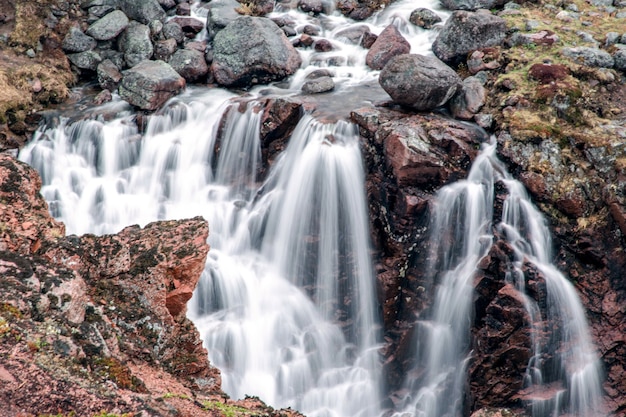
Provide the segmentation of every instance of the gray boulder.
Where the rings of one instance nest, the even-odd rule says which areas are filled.
[[[301,57],[280,28],[271,19],[260,17],[243,16],[238,18],[217,34],[213,43],[213,54],[212,71],[218,83],[225,86],[240,87],[246,87],[256,84],[263,84],[273,81],[280,80],[292,74],[300,67]]]
[[[122,74],[117,66],[112,60],[106,59],[100,63],[97,67],[97,77],[100,87],[104,90],[115,91],[122,78]]]
[[[379,74],[379,82],[383,89],[390,95],[394,102],[421,111],[427,111],[443,105],[457,92],[461,85],[461,80],[457,73],[435,57],[425,56],[414,54],[404,54],[392,58]]]
[[[614,63],[614,68],[618,70],[620,70],[626,72],[626,45],[622,45],[620,44],[617,49],[613,55]]]
[[[322,69],[314,71],[308,75],[307,74],[306,81],[302,87],[302,91],[307,94],[316,94],[334,90],[335,84],[332,78],[332,74],[327,70]]]
[[[124,54],[124,58],[129,68],[136,65],[140,62],[151,58],[153,54],[153,46],[150,35],[150,30],[148,26],[134,21],[132,21],[120,38],[119,43],[119,48]]]
[[[358,45],[366,33],[370,33],[370,27],[366,25],[362,24],[352,25],[345,29],[340,30],[335,36],[344,40],[352,44]]]
[[[491,9],[497,6],[501,6],[507,1],[501,0],[441,0],[441,4],[448,10],[465,10],[474,11],[480,9]]]
[[[156,20],[164,21],[167,16],[161,5],[159,4],[158,0],[119,0],[119,7],[131,20],[135,20],[146,25],[150,23],[151,21]]]
[[[177,71],[180,75],[184,77],[187,82],[200,82],[207,79],[206,78],[208,71],[208,67],[204,57],[204,53],[197,50],[189,49],[181,49],[177,51],[170,57],[169,62],[173,69]]]
[[[82,32],[79,28],[74,26],[70,28],[62,43],[62,49],[66,52],[74,53],[87,51],[93,49],[97,46],[97,41],[91,37]]]
[[[155,110],[159,108],[168,100],[172,97],[178,94],[185,88],[186,84],[185,80],[168,64],[162,61],[143,61],[134,67],[124,72],[118,90],[121,98],[133,105],[146,110]]]
[[[183,43],[185,36],[183,30],[179,24],[173,21],[169,21],[164,24],[162,31],[163,37],[166,39],[173,39],[179,44]]]
[[[572,47],[570,48],[563,48],[561,51],[562,55],[571,59],[576,63],[593,67],[612,68],[614,65],[614,58],[607,52],[598,48],[588,47]]]
[[[86,51],[67,55],[68,59],[73,65],[82,70],[96,71],[97,66],[102,60],[101,55],[97,52],[93,50],[88,50],[90,51]]]
[[[172,39],[164,39],[166,40],[157,41],[154,46],[154,59],[168,61],[170,57],[175,53],[178,47],[176,40]]]
[[[129,23],[128,17],[120,10],[115,10],[96,21],[86,30],[87,34],[98,40],[104,41],[114,39],[125,30]]]
[[[414,10],[413,10],[410,16],[409,21],[415,25],[421,27],[425,29],[430,29],[436,24],[442,21],[441,17],[431,10],[426,8],[419,8]]]
[[[451,15],[433,43],[433,53],[444,62],[451,65],[456,65],[466,60],[468,53],[475,50],[487,47],[499,46],[503,44],[506,33],[506,23],[504,19],[489,13],[478,13],[463,11],[455,11]]]
[[[212,0],[208,5],[208,11],[206,25],[209,40],[211,40],[215,37],[216,33],[241,16],[234,10],[241,6],[237,0]]]
[[[449,102],[449,107],[453,116],[458,119],[469,120],[473,118],[475,114],[477,114],[484,105],[486,100],[486,91],[481,80],[473,75],[463,80],[462,86]]]
[[[381,70],[385,65],[392,57],[403,54],[408,54],[410,51],[410,45],[397,28],[393,25],[388,25],[378,36],[376,40],[371,46],[366,56],[366,64],[371,68],[375,70]]]

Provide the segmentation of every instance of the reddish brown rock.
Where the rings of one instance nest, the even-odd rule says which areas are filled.
[[[563,80],[569,75],[569,70],[566,66],[559,64],[533,64],[529,70],[529,76],[537,80],[541,84],[547,84],[558,81]]]
[[[371,46],[366,57],[366,64],[371,68],[377,70],[381,70],[392,57],[403,54],[408,54],[410,51],[410,45],[397,28],[393,25],[389,25],[379,34],[376,40]]]
[[[196,329],[185,316],[186,307],[203,269],[208,250],[208,225],[203,218],[152,223],[143,228],[131,226],[116,235],[98,236],[64,236],[63,226],[48,215],[46,205],[39,193],[40,180],[34,170],[6,155],[0,153],[0,231],[0,294],[0,415],[95,415],[103,412],[134,415],[148,409],[158,416],[211,416],[229,405],[245,408],[259,416],[297,415],[290,411],[275,411],[256,400],[235,401],[225,400],[220,388],[220,372],[211,366]]]

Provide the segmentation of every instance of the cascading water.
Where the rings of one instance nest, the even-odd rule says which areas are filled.
[[[346,30],[365,24],[375,34],[390,24],[396,25],[411,44],[411,53],[428,54],[436,31],[426,31],[408,24],[408,15],[417,7],[428,7],[446,18],[437,1],[397,1],[365,22],[356,23],[330,11],[317,17],[301,12],[286,3],[277,4],[274,16],[292,19],[297,32],[312,24],[334,45],[330,53],[302,49],[303,67],[286,83],[252,88],[245,104],[234,93],[219,89],[192,88],[150,117],[143,133],[138,131],[131,109],[117,100],[93,113],[118,115],[110,121],[101,116],[79,122],[62,119],[59,125],[38,131],[19,157],[39,170],[44,184],[42,191],[54,216],[65,223],[69,233],[113,233],[128,225],[163,219],[177,219],[202,215],[209,221],[211,252],[188,313],[201,332],[212,361],[222,372],[224,390],[232,396],[257,395],[273,406],[291,406],[310,416],[378,416],[382,414],[382,367],[377,349],[380,342],[367,225],[363,172],[356,127],[346,122],[320,123],[310,116],[303,117],[263,184],[257,182],[261,159],[259,133],[260,111],[252,96],[297,94],[310,72],[323,67],[331,68],[336,92],[319,97],[319,114],[340,117],[359,100],[373,100],[382,91],[376,82],[377,73],[364,65],[367,51],[346,38]],[[506,278],[524,295],[523,262],[531,262],[544,275],[549,296],[548,317],[542,317],[536,301],[523,295],[535,334],[546,331],[543,322],[558,323],[559,330],[547,344],[537,337],[526,377],[527,397],[535,417],[557,416],[564,410],[578,416],[590,417],[600,398],[599,366],[587,331],[584,315],[573,288],[550,263],[550,240],[543,219],[530,203],[520,184],[510,178],[489,144],[476,161],[468,179],[441,189],[432,230],[435,250],[430,274],[439,281],[430,319],[419,321],[418,363],[425,364],[419,377],[406,382],[409,394],[398,414],[430,417],[455,416],[461,413],[469,356],[473,277],[476,266],[494,244],[494,228],[507,239],[517,255]],[[494,183],[503,182],[509,190],[500,224],[493,226]],[[558,367],[550,370],[543,362],[545,348],[550,345]],[[548,385],[555,395],[534,395]]]
[[[564,413],[575,416],[591,417],[601,414],[601,367],[589,335],[583,308],[573,287],[551,262],[551,245],[549,231],[541,214],[532,204],[521,183],[513,179],[495,155],[496,143],[486,144],[475,161],[466,180],[446,186],[438,192],[431,226],[433,251],[430,277],[437,282],[430,320],[419,320],[418,364],[423,369],[418,377],[408,378],[405,385],[409,393],[404,400],[403,409],[398,415],[433,417],[462,415],[465,390],[467,364],[471,357],[469,337],[473,313],[472,304],[473,280],[479,264],[496,240],[496,230],[514,249],[515,257],[504,279],[515,286],[524,302],[532,329],[533,341],[533,356],[529,362],[524,383],[529,394],[525,398],[534,417],[560,416]],[[532,264],[545,278],[547,297],[547,317],[542,317],[537,301],[526,293],[522,263]],[[502,182],[508,191],[504,201],[501,221],[494,220],[495,184]],[[556,366],[547,366],[544,361],[542,345],[550,346]],[[538,340],[547,334],[549,341],[546,345]]]
[[[241,114],[238,103],[229,105],[226,100],[233,96],[219,91],[216,95],[172,101],[160,114],[151,117],[143,137],[139,137],[129,114],[109,122],[86,120],[39,132],[20,156],[44,174],[43,193],[50,202],[56,217],[65,222],[70,232],[112,233],[125,225],[163,219],[202,215],[210,222],[212,251],[189,312],[205,340],[212,362],[222,370],[224,390],[236,397],[254,393],[273,405],[295,407],[312,416],[351,416],[379,414],[380,395],[373,276],[369,254],[363,171],[356,127],[348,123],[322,124],[305,115],[296,129],[285,152],[260,188],[255,180],[260,159],[259,110],[252,101]],[[225,113],[222,137],[217,136],[221,115]]]

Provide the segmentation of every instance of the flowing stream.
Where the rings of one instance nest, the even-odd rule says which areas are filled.
[[[349,42],[343,34],[351,27],[366,24],[373,33],[380,33],[388,24],[395,24],[410,42],[412,53],[428,53],[436,32],[425,31],[407,23],[410,12],[418,7],[427,7],[448,18],[435,1],[399,1],[363,23],[351,21],[332,11],[315,17],[279,3],[273,16],[286,16],[295,22],[297,31],[314,24],[336,47],[332,52],[301,51],[304,65],[287,83],[256,87],[248,92],[246,111],[239,111],[239,94],[220,89],[190,88],[149,118],[144,132],[138,132],[134,112],[120,100],[89,110],[94,116],[77,120],[63,117],[39,130],[19,156],[38,170],[44,182],[42,192],[54,216],[65,223],[69,233],[115,233],[127,225],[202,215],[209,221],[211,249],[202,278],[190,304],[189,315],[199,329],[212,361],[222,372],[224,391],[236,398],[254,394],[273,406],[295,408],[310,416],[382,416],[385,393],[379,349],[382,342],[369,243],[368,218],[358,132],[355,125],[339,120],[349,107],[382,94],[376,80],[378,73],[365,67],[366,50]],[[452,247],[438,246],[439,258],[431,270],[440,280],[431,319],[417,324],[429,330],[420,355],[427,363],[426,379],[406,381],[409,393],[397,415],[438,417],[459,415],[466,381],[473,272],[494,241],[493,228],[497,226],[515,248],[518,259],[508,278],[523,293],[522,260],[533,262],[545,277],[553,307],[549,319],[562,323],[560,370],[550,373],[542,367],[540,346],[537,342],[526,380],[528,388],[560,380],[563,395],[532,401],[535,417],[557,415],[565,408],[585,417],[585,409],[599,400],[599,369],[582,308],[572,287],[551,264],[549,233],[538,211],[533,208],[519,183],[512,180],[494,154],[492,144],[477,159],[468,179],[441,189],[435,224],[434,242],[452,241]],[[322,67],[331,67],[337,88],[326,96],[325,112],[339,121],[322,123],[309,113],[302,118],[284,150],[262,182],[258,176],[261,160],[258,95],[296,95],[309,72]],[[501,224],[492,225],[494,181],[506,182],[509,192]],[[528,297],[528,313],[535,318],[537,308]]]
[[[583,308],[573,286],[552,263],[550,234],[543,216],[532,204],[522,184],[512,178],[495,154],[496,144],[493,138],[491,143],[483,145],[483,149],[473,164],[467,179],[445,186],[438,192],[431,229],[431,244],[433,248],[433,263],[429,268],[432,279],[437,281],[432,311],[428,318],[419,322],[421,339],[416,353],[424,372],[420,378],[408,377],[405,384],[409,394],[404,398],[403,411],[395,414],[431,417],[462,415],[468,363],[471,359],[470,334],[473,312],[473,280],[480,264],[500,235],[512,248],[515,256],[503,281],[515,288],[523,302],[531,328],[532,352],[524,380],[525,401],[534,417],[560,416],[567,411],[569,415],[591,417],[601,415],[601,367],[590,336]],[[543,277],[546,289],[545,316],[541,314],[539,302],[527,293],[523,263],[531,264]],[[496,185],[500,181],[506,189],[501,218],[496,220],[494,212]],[[548,340],[549,355],[544,357],[542,338]]]

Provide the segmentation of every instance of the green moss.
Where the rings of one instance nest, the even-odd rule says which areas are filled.
[[[104,378],[115,382],[120,388],[129,389],[138,392],[143,392],[145,389],[144,383],[132,374],[129,368],[116,359],[111,357],[107,358],[103,358],[99,358],[94,361],[94,366],[96,373]]]
[[[218,401],[204,401],[203,404],[204,408],[208,411],[213,410],[219,410],[221,415],[225,417],[239,417],[237,416],[246,417],[252,417],[257,415],[242,407],[236,405],[228,404]]]
[[[17,319],[21,319],[22,318],[22,314],[20,310],[16,307],[11,304],[5,302],[1,304],[0,305],[0,313],[7,313],[11,316]]]

